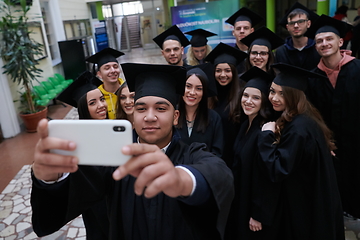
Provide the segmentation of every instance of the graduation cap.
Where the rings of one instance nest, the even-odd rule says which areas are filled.
[[[207,81],[208,85],[207,93],[208,97],[216,96],[217,95],[217,91],[215,82],[214,73],[214,68],[212,64],[210,63],[205,63],[203,64],[198,65],[194,66],[190,66],[186,67],[187,71],[187,77],[192,75],[194,74],[202,76],[206,81]]]
[[[86,59],[87,62],[93,63],[98,65],[98,69],[99,68],[103,65],[109,62],[117,62],[117,58],[123,55],[124,55],[124,53],[111,48],[106,48],[102,50],[91,56]]]
[[[126,76],[127,82],[130,92],[135,92],[135,101],[142,97],[149,96],[155,96],[167,99],[175,108],[178,100],[178,94],[183,96],[185,87],[186,77],[186,69],[180,66],[166,65],[143,64],[133,63],[125,63],[121,65],[125,76]]]
[[[234,65],[232,66],[237,66],[241,61],[245,59],[248,55],[244,52],[230,46],[221,42],[205,57],[204,61],[212,62],[215,66],[220,63],[226,63]]]
[[[95,89],[102,84],[102,81],[98,79],[95,75],[88,71],[85,71],[72,83],[64,90],[60,93],[57,99],[70,105],[77,108],[77,103],[80,98],[89,91]]]
[[[206,45],[208,41],[207,38],[207,37],[216,36],[217,34],[207,31],[203,29],[197,29],[184,33],[189,35],[193,36],[192,37],[190,41],[191,46],[194,47],[201,47]]]
[[[269,90],[270,85],[274,78],[274,77],[266,72],[255,66],[253,66],[247,71],[243,74],[242,74],[240,78],[246,82],[247,82],[244,88],[248,87],[252,87],[260,90],[262,93],[267,94]]]
[[[178,41],[181,45],[181,46],[185,47],[190,44],[189,40],[186,37],[176,25],[174,25],[168,29],[160,34],[154,38],[153,39],[154,42],[162,49],[163,49],[163,43],[167,40],[174,40]]]
[[[235,23],[239,21],[246,21],[250,22],[251,26],[254,26],[262,21],[263,19],[262,17],[249,9],[245,7],[243,7],[240,9],[227,19],[225,22],[235,26]]]
[[[351,25],[339,20],[335,19],[323,14],[313,23],[306,33],[306,35],[310,38],[314,39],[317,34],[319,33],[328,32],[332,32],[339,36],[339,37],[343,38],[347,32],[351,30],[352,26]]]
[[[241,42],[247,46],[250,47],[253,45],[261,45],[269,47],[269,51],[273,50],[284,44],[284,40],[277,35],[269,29],[268,28],[263,26],[247,36],[245,38],[241,39]]]
[[[298,2],[294,2],[296,3],[289,9],[285,15],[278,24],[285,28],[288,22],[288,16],[291,12],[295,10],[299,10],[299,12],[303,11],[305,15],[306,12],[310,21],[311,20],[312,23],[316,21],[319,17],[320,16],[303,5]]]
[[[327,79],[327,77],[304,69],[287,64],[283,63],[278,63],[271,65],[271,67],[279,71],[273,81],[276,84],[282,86],[286,86],[294,88],[303,91],[305,91],[307,87],[308,83],[308,78],[316,78]]]

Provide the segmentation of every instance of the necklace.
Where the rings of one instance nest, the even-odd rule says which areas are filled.
[[[194,124],[194,120],[192,121],[190,121],[186,120],[187,126],[188,128],[192,128]]]

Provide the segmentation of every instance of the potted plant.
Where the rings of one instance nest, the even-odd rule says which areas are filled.
[[[16,2],[13,0],[2,0],[0,3],[0,11],[2,17],[0,21],[1,45],[0,55],[4,60],[5,64],[3,73],[9,75],[12,81],[18,84],[25,91],[21,94],[20,101],[20,116],[23,120],[28,132],[35,132],[38,120],[47,116],[47,108],[43,107],[37,106],[32,89],[32,81],[36,81],[42,71],[37,66],[39,63],[35,57],[41,54],[43,46],[30,37],[28,13],[31,7],[27,5],[26,0],[20,0],[20,6],[16,6]],[[23,117],[29,117],[37,123],[31,125],[29,125]],[[41,116],[37,117],[40,112]]]

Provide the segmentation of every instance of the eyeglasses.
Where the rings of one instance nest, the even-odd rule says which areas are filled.
[[[269,53],[270,52],[263,51],[259,52],[255,51],[251,51],[250,54],[251,56],[256,57],[258,56],[263,57],[267,56]]]
[[[294,21],[288,22],[289,27],[290,26],[294,26],[295,24],[302,25],[309,20],[304,19],[301,19],[297,21]]]

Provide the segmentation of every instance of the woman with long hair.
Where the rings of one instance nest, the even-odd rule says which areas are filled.
[[[121,86],[117,92],[117,100],[118,98],[116,109],[116,119],[124,119],[129,120],[132,124],[133,122],[134,102],[134,100],[135,92],[130,92],[126,82],[125,83],[121,85]]]
[[[240,114],[239,116],[240,108],[239,104],[240,82],[236,68],[238,63],[247,57],[247,54],[230,46],[223,43],[219,43],[210,54],[206,57],[205,61],[211,62],[214,66],[215,71],[214,74],[216,82],[217,96],[214,96],[209,99],[209,108],[215,110],[220,116],[222,121],[224,137],[224,148],[223,159],[229,167],[232,165],[233,157],[233,144],[240,127]]]
[[[234,144],[234,160],[232,168],[234,177],[235,195],[228,218],[225,239],[241,239],[243,240],[252,239],[251,237],[254,233],[249,228],[249,223],[251,216],[251,205],[253,198],[252,192],[254,187],[253,180],[255,168],[255,160],[258,155],[257,144],[257,139],[262,126],[268,119],[271,113],[270,103],[268,99],[268,92],[273,76],[263,71],[257,67],[253,67],[242,75],[242,80],[247,82],[241,93],[241,112],[246,118],[242,123]]]
[[[215,84],[213,76],[213,69],[211,63],[202,64],[188,70],[187,73],[187,77],[184,94],[179,101],[179,110],[180,114],[178,122],[177,128],[183,141],[188,144],[195,142],[205,143],[209,151],[220,157],[222,156],[223,150],[223,133],[220,116],[213,110],[208,108],[208,96],[212,96],[216,94]]]
[[[284,44],[284,41],[278,36],[266,27],[261,27],[241,40],[242,43],[249,47],[248,54],[249,52],[249,56],[246,60],[246,70],[249,70],[252,66],[256,66],[266,72],[275,76],[273,71],[270,66],[274,63],[274,55],[272,51]]]
[[[78,106],[79,119],[107,119],[108,117],[107,108],[107,104],[104,96],[102,92],[97,88],[94,89],[89,91],[84,94],[78,101]]]
[[[272,66],[280,72],[271,84],[269,98],[274,110],[280,112],[281,116],[274,122],[269,122],[263,125],[258,141],[258,145],[260,156],[260,163],[265,168],[268,182],[280,185],[280,190],[275,193],[263,194],[263,201],[266,202],[270,199],[279,198],[276,212],[278,221],[274,225],[277,230],[276,236],[271,236],[277,239],[324,239],[333,240],[344,239],[344,228],[340,196],[338,190],[331,152],[334,147],[332,140],[332,134],[324,122],[320,114],[307,99],[304,92],[307,86],[308,77],[323,77],[323,76],[286,64],[276,64]],[[262,220],[252,217],[259,222],[249,225],[253,231],[260,231]]]

